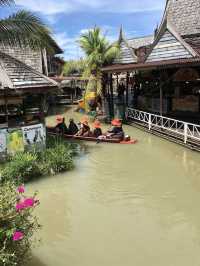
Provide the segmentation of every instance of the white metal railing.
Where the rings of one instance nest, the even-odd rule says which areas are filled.
[[[135,109],[131,108],[127,108],[126,115],[127,119],[131,119],[139,121],[144,123],[148,125],[148,129],[151,130],[153,126],[155,128],[159,128],[169,132],[173,134],[176,134],[182,136],[185,144],[189,141],[187,140],[192,140],[199,141],[199,145],[200,143],[200,125],[188,123],[183,121],[173,119],[166,117],[145,112]]]

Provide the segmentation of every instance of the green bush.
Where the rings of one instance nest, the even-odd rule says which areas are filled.
[[[2,175],[3,180],[11,180],[14,178],[18,183],[29,181],[27,180],[37,176],[41,176],[41,170],[38,163],[38,157],[36,153],[32,153],[26,152],[24,153],[19,153],[14,156],[8,163],[3,170],[1,175]]]
[[[61,172],[63,172],[69,170],[73,168],[73,160],[71,151],[68,147],[63,144],[57,144],[54,148],[50,148],[48,149],[44,152],[43,161],[43,168],[44,166],[47,170],[48,168],[48,174],[55,174]]]
[[[13,182],[9,181],[0,186],[0,266],[9,266],[20,265],[26,261],[29,258],[31,245],[34,243],[33,235],[40,227],[36,218],[33,213],[34,209],[38,205],[38,201],[35,200],[36,195],[30,198],[28,198],[18,192],[16,187]],[[20,204],[23,204],[23,208],[19,209]],[[21,234],[21,236],[18,235]]]
[[[61,137],[57,136],[48,136],[47,139],[47,149],[55,148],[59,145],[65,145],[66,148],[68,152],[70,152],[72,156],[75,156],[79,154],[80,152],[80,145],[76,144],[78,143],[72,142],[68,142]]]
[[[77,155],[78,151],[78,145],[74,144],[69,144],[60,138],[48,138],[47,145],[47,149],[44,151],[39,153],[29,152],[19,153],[14,156],[10,158],[9,162],[2,166],[1,175],[1,181],[5,182],[7,180],[15,180],[17,184],[26,182],[33,178],[36,178],[41,176],[55,174],[69,170],[73,168],[73,156]]]

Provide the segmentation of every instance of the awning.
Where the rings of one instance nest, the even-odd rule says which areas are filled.
[[[193,66],[200,66],[200,57],[198,57],[194,58],[169,60],[158,61],[147,63],[143,63],[133,64],[135,63],[129,64],[116,64],[104,67],[100,70],[105,73],[122,72],[138,70],[164,69],[169,68],[175,68]]]

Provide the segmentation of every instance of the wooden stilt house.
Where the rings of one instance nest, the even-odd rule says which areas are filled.
[[[196,122],[200,121],[200,0],[167,0],[163,18],[159,27],[153,36],[138,38],[131,40],[126,40],[120,32],[121,46],[121,50],[120,55],[113,64],[102,69],[104,76],[104,88],[106,97],[108,104],[110,116],[118,116],[123,105],[125,108],[129,107],[145,111],[168,116],[186,121]],[[119,93],[121,89],[123,93],[121,99]]]

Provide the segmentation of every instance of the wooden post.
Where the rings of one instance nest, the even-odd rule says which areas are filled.
[[[5,107],[5,114],[6,122],[8,123],[9,118],[8,120],[9,117],[8,110],[8,104],[7,95],[7,91],[6,90],[8,89],[4,88],[4,93]]]
[[[111,110],[110,114],[111,120],[114,116],[114,102],[113,87],[113,76],[111,72],[110,77],[110,98],[111,102],[110,100],[111,105],[110,112]]]
[[[184,123],[184,142],[186,145],[188,137],[188,135],[187,137],[188,131],[188,124],[186,123]]]
[[[128,107],[129,101],[129,74],[127,71],[126,80],[126,107]]]
[[[119,82],[119,78],[117,73],[117,92],[118,90]]]
[[[108,74],[106,74],[105,88],[106,90],[106,96],[108,104],[109,119],[111,116],[111,103],[110,88],[110,75]]]
[[[198,96],[198,110],[200,114],[200,93]]]
[[[162,83],[160,83],[160,116],[164,115],[163,114],[163,94]]]

